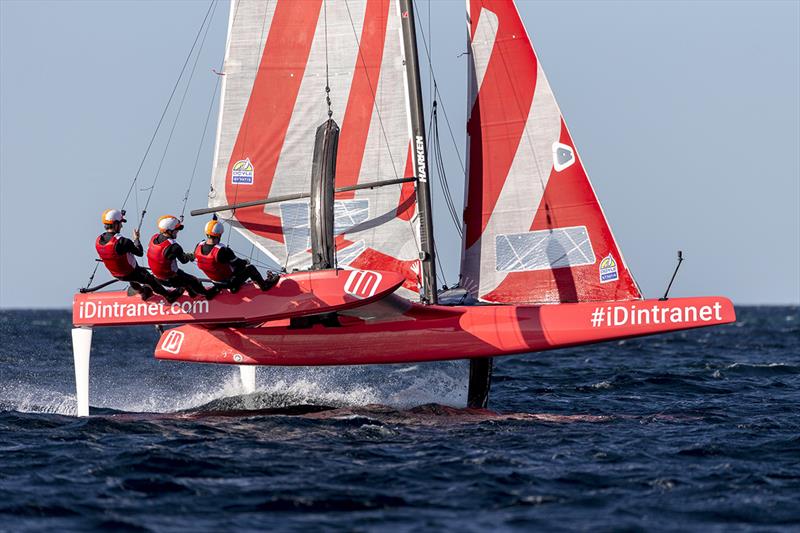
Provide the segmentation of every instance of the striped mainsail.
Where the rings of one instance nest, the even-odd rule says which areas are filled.
[[[545,303],[641,299],[640,292],[627,267],[606,220],[523,24],[512,0],[467,0],[467,23],[471,50],[468,113],[468,179],[464,217],[464,246],[462,256],[462,283],[480,301],[504,303]]]
[[[336,170],[337,187],[413,176],[410,147],[410,130],[399,9],[395,0],[296,0],[232,0],[224,71],[223,88],[209,207],[309,192],[315,129],[328,118],[325,89],[328,78],[333,118],[341,127]],[[404,296],[416,298],[418,290],[419,231],[413,182],[336,194],[334,211],[338,266],[399,271],[405,275]],[[238,209],[220,213],[240,232],[286,270],[307,268],[311,265],[308,200],[299,200]]]

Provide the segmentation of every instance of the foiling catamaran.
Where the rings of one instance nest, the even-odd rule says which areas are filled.
[[[413,0],[232,0],[231,4],[209,207],[192,211],[193,215],[216,213],[286,271],[278,285],[265,293],[249,285],[236,294],[225,292],[212,301],[184,296],[171,305],[158,296],[146,301],[123,292],[81,292],[73,298],[73,339],[79,416],[88,415],[89,354],[93,327],[150,324],[179,326],[163,331],[154,353],[157,359],[239,365],[245,390],[254,391],[256,365],[358,365],[470,359],[468,406],[487,406],[493,357],[551,349],[734,322],[732,302],[722,297],[644,299],[625,262],[595,194],[513,0],[466,0],[469,52],[466,186],[459,288],[438,291],[426,136]]]

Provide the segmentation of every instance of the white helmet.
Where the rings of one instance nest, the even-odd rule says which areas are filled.
[[[170,215],[166,215],[159,218],[157,222],[158,229],[161,233],[165,233],[169,231],[173,231],[180,230],[184,228],[180,221],[177,217]]]
[[[124,217],[123,213],[119,210],[115,209],[106,209],[102,214],[102,223],[107,226],[116,222],[127,222]]]

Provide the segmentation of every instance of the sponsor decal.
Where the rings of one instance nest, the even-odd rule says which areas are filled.
[[[107,303],[91,301],[80,302],[78,313],[79,319],[96,319],[162,317],[167,316],[188,314],[201,316],[209,312],[209,300],[192,300],[169,304],[163,301],[155,302],[121,303],[122,302]]]
[[[600,261],[599,270],[600,283],[605,283],[617,280],[619,280],[617,264],[611,253]]]
[[[697,306],[689,305],[673,307],[668,305],[655,304],[650,307],[624,306],[600,306],[595,308],[591,315],[590,321],[593,328],[645,325],[656,324],[708,323],[722,320],[721,312],[722,306],[720,302],[716,302],[712,305]]]
[[[421,182],[426,182],[427,180],[426,168],[425,147],[422,136],[417,135],[415,141],[416,153],[417,175],[417,179]]]
[[[182,344],[184,340],[184,333],[173,329],[168,332],[165,336],[161,346],[162,350],[169,353],[178,354],[181,348]]]
[[[350,272],[344,288],[345,293],[360,299],[364,299],[374,296],[379,286],[383,276],[378,272],[359,270],[354,270]]]
[[[254,182],[254,168],[248,157],[248,159],[238,161],[233,165],[231,173],[231,183],[235,185],[252,185]]]
[[[552,149],[554,169],[558,172],[562,171],[572,165],[576,160],[573,149],[569,146],[562,143],[557,142],[552,145]]]

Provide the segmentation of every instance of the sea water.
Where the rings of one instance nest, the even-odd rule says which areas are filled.
[[[96,330],[91,363],[91,418],[77,419],[68,311],[5,311],[0,313],[0,531],[109,529],[137,531],[234,530],[457,530],[461,531],[556,530],[774,531],[800,529],[800,310],[796,307],[737,308],[737,324],[619,342],[497,359],[489,410],[461,410],[466,397],[466,367],[462,362],[404,366],[258,370],[256,394],[245,395],[233,367],[155,361],[151,355],[158,335],[152,327]]]

